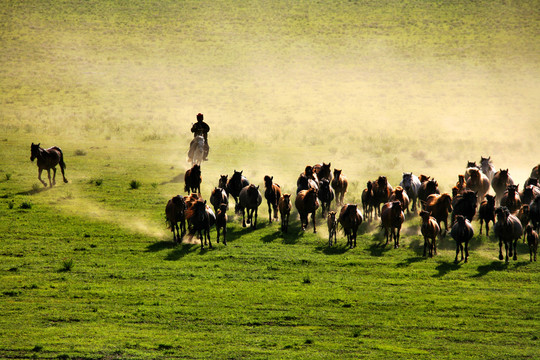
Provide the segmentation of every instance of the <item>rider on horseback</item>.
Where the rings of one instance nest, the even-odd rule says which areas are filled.
[[[206,162],[209,150],[208,139],[207,135],[210,130],[210,126],[203,121],[203,113],[198,113],[197,116],[197,122],[191,127],[191,132],[194,133],[194,137],[199,136],[203,136],[205,141],[204,146],[204,159]],[[192,159],[194,150],[194,140],[192,140],[190,145],[190,149],[188,155],[189,159]]]

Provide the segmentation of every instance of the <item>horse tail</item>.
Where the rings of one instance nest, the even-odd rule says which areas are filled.
[[[62,150],[58,147],[55,147],[56,150],[60,153],[60,157],[59,164],[61,168],[65,170],[66,169],[66,165],[63,158],[63,154]]]

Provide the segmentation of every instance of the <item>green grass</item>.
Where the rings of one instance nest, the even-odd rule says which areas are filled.
[[[347,201],[358,203],[366,181],[385,174],[395,186],[405,170],[437,177],[443,191],[449,191],[468,161],[491,155],[497,168],[507,168],[521,185],[538,159],[535,150],[539,131],[538,4],[534,1],[515,2],[471,1],[398,1],[266,2],[196,1],[123,2],[101,1],[87,2],[4,1],[0,6],[0,179],[0,358],[90,359],[256,358],[528,359],[538,357],[539,264],[530,262],[525,244],[518,244],[519,259],[508,264],[499,261],[496,238],[474,235],[468,264],[454,264],[455,246],[451,238],[441,240],[437,257],[423,259],[418,218],[407,218],[400,249],[381,248],[383,237],[376,224],[362,225],[357,248],[347,250],[342,233],[333,249],[327,246],[326,227],[318,218],[318,234],[301,231],[294,211],[289,235],[280,234],[278,223],[268,224],[266,204],[260,206],[258,230],[243,229],[231,210],[227,246],[215,243],[212,250],[201,250],[197,240],[175,245],[165,223],[164,206],[173,195],[182,194],[190,125],[201,111],[211,126],[209,162],[203,163],[202,195],[207,198],[221,175],[242,169],[251,182],[263,186],[263,175],[273,175],[284,191],[294,193],[297,175],[309,164],[329,161],[350,179]],[[63,148],[68,183],[46,188],[37,180],[37,165],[29,161],[29,143]]]

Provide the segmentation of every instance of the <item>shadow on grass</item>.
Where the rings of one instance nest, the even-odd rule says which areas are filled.
[[[397,264],[396,263],[396,267],[407,267],[414,263],[415,263],[427,260],[426,259],[426,258],[422,256],[415,256],[417,257],[413,257],[406,259],[403,261]]]
[[[47,191],[52,188],[48,186],[46,187],[44,187],[34,188],[30,190],[19,192],[15,194],[17,195],[32,195],[46,191]]]
[[[503,261],[499,261],[495,260],[496,261],[492,261],[490,264],[484,265],[480,265],[477,269],[478,273],[472,276],[473,277],[480,277],[484,276],[493,271],[507,271],[511,263],[507,263]],[[513,263],[515,268],[525,266],[530,263],[526,261],[521,261],[519,262],[515,262]]]
[[[184,178],[185,174],[184,173],[180,173],[171,179],[172,180],[162,182],[161,185],[164,185],[170,183],[182,183],[184,182]]]
[[[435,278],[442,277],[448,274],[449,272],[458,270],[462,267],[462,263],[457,263],[457,264],[453,262],[439,261],[439,265],[435,268],[438,272],[439,273],[432,276]]]
[[[331,246],[330,247],[326,241],[324,245],[320,245],[316,247],[316,251],[321,252],[326,255],[341,255],[349,251],[351,247],[345,244],[339,244]]]

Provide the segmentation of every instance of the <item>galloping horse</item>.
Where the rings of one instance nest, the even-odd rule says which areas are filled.
[[[509,255],[511,258],[513,253],[513,260],[517,260],[517,240],[522,236],[523,232],[522,225],[518,218],[511,214],[506,207],[500,207],[496,209],[497,222],[495,223],[494,230],[496,235],[499,239],[499,259],[501,260],[505,259],[505,262],[509,263]],[[503,242],[505,246],[506,258],[503,257],[502,248]]]
[[[233,196],[235,203],[235,213],[239,213],[241,209],[240,208],[238,202],[238,197],[242,189],[251,184],[244,175],[242,175],[243,171],[238,171],[234,170],[234,174],[231,177],[226,184],[226,189],[227,194]],[[223,174],[220,181],[220,184],[223,179]]]
[[[430,258],[437,254],[436,239],[440,232],[440,228],[438,224],[436,218],[432,217],[430,212],[423,210],[419,214],[422,219],[421,232],[424,238],[424,245],[423,256],[429,255]]]
[[[418,177],[411,173],[403,173],[402,180],[399,185],[405,189],[408,196],[411,202],[412,202],[411,211],[416,212],[416,207],[419,188],[420,190],[421,183]]]
[[[481,170],[488,178],[491,182],[495,173],[495,169],[491,160],[491,157],[485,158],[482,155],[480,164]]]
[[[467,263],[468,258],[469,254],[468,249],[468,244],[470,240],[474,235],[474,231],[471,225],[470,221],[461,215],[457,215],[456,220],[451,229],[451,234],[452,238],[456,241],[456,255],[454,263],[458,264],[458,256],[461,249],[461,260]],[[465,258],[463,257],[464,252],[465,250]],[[465,246],[462,246],[464,242]]]
[[[490,184],[489,178],[483,173],[479,169],[471,168],[470,167],[469,172],[470,177],[466,182],[466,188],[478,193],[477,194],[478,200],[481,203],[489,190]]]
[[[168,201],[165,209],[166,217],[167,222],[170,229],[173,233],[173,242],[180,242],[186,231],[185,222],[185,216],[186,204],[184,199],[181,195],[177,195]],[[181,223],[179,228],[178,223]]]
[[[199,164],[195,164],[192,168],[187,170],[184,177],[185,183],[184,189],[188,194],[193,193],[201,193],[200,186],[202,180],[201,169]]]
[[[394,241],[394,248],[399,248],[399,243],[400,233],[401,227],[404,221],[404,214],[401,208],[401,203],[398,201],[394,201],[392,202],[388,202],[384,204],[381,210],[381,227],[385,229],[386,244],[384,244],[384,248],[389,242],[392,238]]]
[[[190,161],[192,165],[192,166],[196,164],[200,165],[202,162],[204,158],[204,151],[205,141],[203,136],[199,135],[197,135],[193,140],[190,145],[190,153],[193,153],[192,158],[188,157],[188,161]]]
[[[211,208],[206,205],[206,201],[201,200],[203,199],[197,199],[186,211],[186,218],[189,225],[190,233],[197,233],[201,243],[201,249],[204,249],[204,244],[209,243],[209,248],[213,248],[212,247],[210,236],[210,228],[214,225],[216,221],[216,217]]]
[[[323,180],[321,179],[327,179],[330,183],[333,179],[333,178],[331,170],[331,163],[327,164],[323,162],[323,164],[317,164],[313,166],[313,170],[317,176],[319,181]]]
[[[292,206],[290,201],[290,197],[291,195],[287,193],[284,193],[279,200],[279,204],[278,205],[280,213],[281,219],[281,231],[285,233],[287,232],[288,228],[289,219]]]
[[[62,150],[58,147],[54,146],[48,149],[44,149],[40,147],[40,143],[36,144],[32,143],[31,146],[31,155],[30,159],[32,162],[37,158],[37,165],[39,170],[38,174],[38,178],[42,184],[46,187],[48,185],[41,178],[41,174],[43,170],[47,170],[50,188],[55,185],[56,165],[59,165],[62,173],[64,183],[67,183],[68,181],[65,176],[64,171],[66,167],[65,163],[64,163]],[[53,177],[51,182],[50,169],[53,169]]]
[[[448,228],[448,215],[452,210],[452,200],[451,196],[447,193],[440,194],[432,194],[428,196],[426,201],[425,208],[426,211],[430,212],[430,215],[435,218],[438,225],[439,225],[441,236],[444,237]],[[442,231],[441,222],[444,223],[444,234]]]
[[[309,188],[311,189],[299,191],[295,200],[295,205],[297,209],[300,216],[302,230],[306,230],[309,220],[309,214],[312,213],[312,220],[314,229],[314,233],[316,233],[316,224],[315,215],[316,211],[319,207],[318,191],[317,189]]]
[[[514,182],[507,169],[501,169],[495,173],[492,181],[491,185],[496,194],[496,198],[499,202],[502,198],[504,193],[509,185],[514,185]]]
[[[258,208],[262,201],[262,196],[259,190],[259,186],[255,186],[254,184],[249,184],[251,185],[246,186],[240,191],[239,198],[239,206],[242,212],[243,223],[243,227],[246,227],[245,212],[247,208],[247,215],[248,219],[247,223],[249,223],[251,228],[255,229],[257,225]]]
[[[331,185],[335,192],[335,197],[337,205],[339,206],[343,205],[345,193],[347,192],[348,185],[348,181],[346,177],[342,173],[342,169],[334,169],[333,180],[331,181]]]
[[[480,230],[480,234],[482,234],[483,223],[485,222],[486,236],[489,236],[489,222],[495,223],[495,196],[487,194],[484,200],[481,204],[479,210]]]
[[[331,203],[334,199],[335,195],[334,191],[330,185],[330,180],[324,178],[319,181],[319,189],[318,196],[321,203],[322,211],[322,218],[326,218],[327,214],[330,209]]]
[[[277,222],[278,218],[278,203],[281,196],[281,189],[279,185],[273,182],[273,176],[266,175],[264,178],[265,186],[265,191],[264,196],[267,201],[269,218],[269,222],[272,222],[272,211],[273,209],[274,218]]]
[[[356,247],[357,231],[363,220],[362,215],[356,204],[347,204],[342,207],[338,220],[341,225],[347,237],[347,245],[351,248]]]

